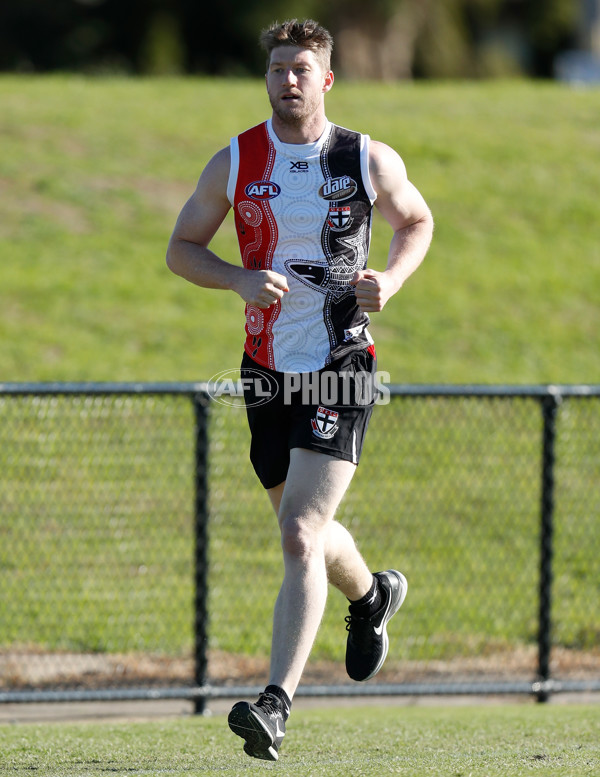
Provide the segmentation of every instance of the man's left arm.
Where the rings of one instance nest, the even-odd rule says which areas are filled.
[[[377,195],[375,205],[394,231],[389,250],[386,269],[381,272],[369,269],[357,272],[351,282],[355,285],[357,303],[362,311],[367,313],[381,311],[387,302],[401,287],[406,280],[419,266],[427,253],[433,235],[433,218],[425,201],[419,192],[408,179],[403,161],[393,149],[382,143],[370,141],[369,165],[371,181]]]

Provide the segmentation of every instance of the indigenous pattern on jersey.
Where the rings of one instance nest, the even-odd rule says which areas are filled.
[[[366,267],[370,242],[372,209],[376,196],[368,175],[368,137],[329,123],[318,142],[304,145],[284,144],[275,136],[270,120],[245,132],[231,141],[231,169],[228,186],[228,197],[234,209],[236,229],[244,268],[255,270],[272,270],[286,276],[289,289],[278,303],[265,310],[247,304],[245,351],[259,364],[281,372],[304,372],[317,370],[350,351],[369,347],[373,341],[367,329],[369,317],[358,308],[353,287],[349,283],[355,272]]]

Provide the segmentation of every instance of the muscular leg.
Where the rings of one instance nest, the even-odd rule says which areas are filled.
[[[358,550],[351,534],[338,521],[331,521],[326,539],[326,568],[329,582],[344,594],[350,601],[356,601],[362,598],[369,590],[373,582],[373,576]]]
[[[284,578],[274,610],[270,684],[281,686],[291,698],[296,690],[315,638],[325,607],[328,579],[350,598],[358,599],[368,591],[372,582],[372,576],[349,534],[333,517],[355,471],[355,465],[314,451],[296,448],[292,451],[286,483],[269,490],[269,496],[278,513],[284,562]]]
[[[372,582],[372,575],[357,548],[353,537],[343,525],[332,519],[325,531],[325,560],[328,580],[350,600],[359,600],[369,589]],[[276,514],[280,516],[280,508],[285,482],[267,491]]]

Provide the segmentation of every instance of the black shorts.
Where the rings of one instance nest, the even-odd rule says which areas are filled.
[[[264,488],[272,488],[286,480],[290,458],[289,451],[296,447],[316,451],[358,464],[376,396],[374,384],[377,359],[370,348],[352,352],[322,369],[311,373],[282,373],[260,366],[245,353],[241,365],[241,376],[251,437],[250,458],[256,473]]]

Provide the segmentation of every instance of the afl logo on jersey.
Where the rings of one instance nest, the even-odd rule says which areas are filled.
[[[349,176],[342,176],[340,177],[327,179],[324,184],[320,187],[318,193],[321,198],[331,201],[340,201],[348,199],[356,193],[358,188],[357,183]]]
[[[250,183],[245,188],[245,195],[252,199],[261,201],[273,199],[281,193],[281,189],[276,183],[269,181],[262,180]]]

